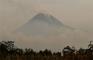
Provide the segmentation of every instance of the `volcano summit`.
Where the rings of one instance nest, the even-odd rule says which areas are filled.
[[[42,13],[38,13],[38,14],[34,16],[34,17],[21,27],[16,31],[18,31],[24,34],[34,36],[42,36],[53,35],[60,34],[61,30],[65,30],[63,29],[66,28],[62,22],[61,22],[57,19],[51,15]]]

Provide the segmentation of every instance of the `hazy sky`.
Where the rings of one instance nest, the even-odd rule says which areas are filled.
[[[91,0],[25,0],[27,1],[23,0],[0,0],[0,22],[1,22],[0,24],[1,28],[3,23],[3,28],[5,28],[5,27],[9,29],[9,30],[14,29],[16,28],[14,27],[17,27],[23,24],[29,20],[34,14],[40,12],[44,12],[49,13],[55,16],[63,22],[68,25],[79,28],[91,31],[93,30],[92,24],[93,22],[92,18],[93,20],[93,1]]]
[[[0,0],[0,36],[1,38],[10,34],[11,32],[12,31],[13,31],[24,24],[36,14],[40,12],[46,13],[50,14],[54,16],[64,23],[65,24],[75,28],[80,29],[86,31],[87,31],[92,34],[93,32],[93,0]]]

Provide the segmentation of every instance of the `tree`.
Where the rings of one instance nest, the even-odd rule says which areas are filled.
[[[23,49],[18,48],[17,47],[14,51],[15,54],[19,55],[23,55],[24,53]]]
[[[33,55],[33,56],[37,53],[33,51],[34,50],[29,48],[28,50],[26,47],[25,51],[25,55]]]
[[[66,46],[63,50],[63,55],[67,55],[72,54],[76,51],[75,50],[72,46],[72,49],[70,46]]]
[[[86,53],[86,49],[81,48],[80,47],[79,52],[81,55]]]
[[[61,56],[61,52],[57,52],[55,53],[54,51],[53,55],[56,56]]]
[[[40,56],[44,56],[44,54],[42,50],[40,50],[38,54]]]
[[[47,49],[46,48],[43,52],[45,56],[51,56],[52,54],[53,53],[49,50]]]
[[[0,44],[0,53],[6,55],[8,54],[8,52],[14,49],[14,41],[1,41]]]

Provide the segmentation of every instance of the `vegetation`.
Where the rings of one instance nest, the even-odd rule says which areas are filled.
[[[81,48],[78,50],[75,49],[75,47],[72,47],[68,46],[64,47],[63,51],[61,52],[51,52],[50,50],[46,49],[44,51],[40,50],[41,51],[37,52],[32,49],[28,48],[24,49],[18,48],[15,46],[14,41],[1,41],[0,44],[0,60],[93,60],[93,44],[90,42],[89,46],[88,44],[88,49],[85,49]]]

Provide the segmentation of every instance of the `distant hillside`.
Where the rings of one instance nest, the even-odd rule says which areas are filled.
[[[67,28],[64,24],[57,19],[51,15],[42,13],[39,13],[36,15],[29,21],[17,30],[18,32],[22,32],[24,34],[34,36],[39,36],[37,35],[42,36],[50,35],[61,34],[59,33],[63,31],[60,31],[65,29],[63,28]]]

